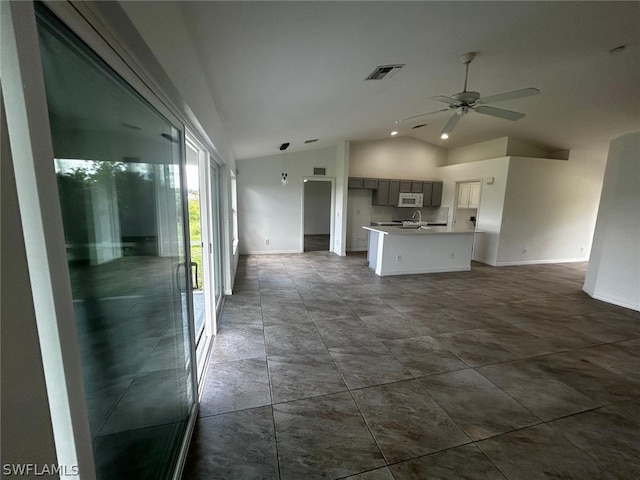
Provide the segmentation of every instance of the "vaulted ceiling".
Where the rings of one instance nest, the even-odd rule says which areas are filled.
[[[291,142],[290,151],[333,145],[340,141],[385,138],[393,130],[448,149],[508,135],[552,150],[601,147],[617,136],[640,128],[640,2],[403,2],[399,1],[349,2],[183,2],[179,5],[196,48],[210,89],[237,159],[274,155],[282,142]],[[440,113],[397,124],[395,120],[447,107],[428,98],[462,91],[465,71],[459,57],[470,50],[478,53],[470,67],[468,88],[487,96],[528,87],[541,89],[540,95],[501,102],[495,106],[527,114],[515,123],[472,112],[462,118],[448,141],[438,135],[452,113]],[[391,79],[364,81],[376,65],[405,64]],[[305,141],[314,139],[318,142],[305,145]],[[425,123],[421,129],[410,128]]]

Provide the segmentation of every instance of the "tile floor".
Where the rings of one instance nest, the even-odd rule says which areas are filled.
[[[203,394],[199,417],[184,472],[184,479],[439,479],[640,479],[640,313],[593,300],[581,291],[586,263],[496,268],[474,263],[470,272],[376,278],[361,254],[339,257],[325,251],[301,254],[241,257],[233,296],[227,296]]]

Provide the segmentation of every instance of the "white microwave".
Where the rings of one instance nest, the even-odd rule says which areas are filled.
[[[400,193],[399,198],[398,207],[408,207],[419,208],[423,206],[423,193]]]

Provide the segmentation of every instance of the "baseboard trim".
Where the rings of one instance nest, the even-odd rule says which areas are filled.
[[[592,292],[585,288],[583,288],[583,291],[593,298],[597,300],[621,307],[640,312],[640,305],[627,303],[627,302],[605,296],[596,294]]]
[[[242,255],[261,255],[268,254],[295,254],[304,253],[300,250],[259,250],[257,251],[251,251],[243,252]]]
[[[498,262],[494,262],[496,263],[491,265],[495,266],[511,266],[528,265],[547,264],[570,263],[574,263],[585,262],[589,260],[588,258],[572,258],[570,259],[552,259],[534,260],[516,261]]]

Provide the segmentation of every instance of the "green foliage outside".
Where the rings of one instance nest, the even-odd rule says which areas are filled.
[[[189,230],[190,234],[191,252],[191,261],[196,263],[198,266],[197,282],[200,288],[203,288],[204,275],[203,275],[202,252],[202,241],[200,215],[200,207],[199,192],[195,191],[190,191],[188,195]],[[195,276],[195,271],[191,273]]]

